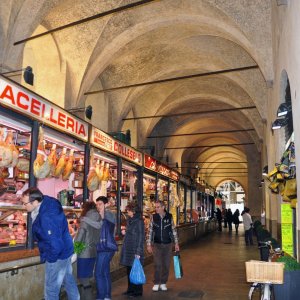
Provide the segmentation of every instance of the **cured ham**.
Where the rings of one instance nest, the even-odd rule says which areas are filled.
[[[96,171],[96,167],[94,161],[94,155],[92,151],[91,155],[90,164],[90,168],[87,180],[87,186],[90,191],[94,191],[98,189],[99,185],[99,178]]]
[[[7,167],[12,163],[13,159],[13,153],[11,149],[4,140],[4,128],[0,128],[0,167]]]
[[[44,139],[44,133],[42,127],[40,127],[39,132],[39,141],[36,160],[35,158],[33,169],[34,169],[34,176],[37,178],[41,179],[45,178],[49,176],[51,170],[50,163],[45,152]]]
[[[29,138],[28,144],[23,147],[20,147],[19,150],[19,155],[18,162],[16,166],[17,167],[19,171],[26,172],[28,173],[29,172],[30,162],[30,147],[31,139]]]
[[[2,167],[1,169],[0,167],[0,178],[6,178],[10,175],[9,174],[8,168],[6,168]]]
[[[68,180],[73,170],[74,158],[74,149],[71,149],[70,152],[68,160],[63,172],[62,177],[63,180]]]
[[[101,162],[99,170],[98,175],[99,182],[103,180],[104,173],[104,169],[105,163],[106,162],[102,161]]]
[[[62,173],[64,170],[66,163],[66,153],[67,149],[65,148],[63,148],[61,155],[58,161],[57,165],[55,169],[54,175],[55,177],[59,177]]]
[[[19,152],[15,145],[13,141],[13,131],[8,131],[6,138],[5,143],[10,150],[12,154],[12,160],[9,166],[11,167],[15,167],[17,164],[18,160]]]
[[[53,175],[54,175],[57,163],[56,148],[56,144],[53,144],[52,147],[51,151],[48,157],[49,165],[50,163],[50,174]]]
[[[109,163],[106,163],[105,166],[103,174],[103,179],[101,180],[105,181],[108,181],[109,177]]]

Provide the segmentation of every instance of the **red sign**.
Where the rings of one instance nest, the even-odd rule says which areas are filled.
[[[142,153],[137,151],[133,148],[114,139],[110,136],[102,131],[94,127],[92,128],[91,139],[91,144],[98,148],[99,148],[117,155],[126,159],[139,165],[142,165]]]
[[[88,124],[72,115],[54,104],[49,102],[37,95],[32,93],[16,84],[6,81],[4,78],[0,77],[0,104],[18,111],[28,116],[38,120],[51,126],[75,136],[87,142],[88,138]]]
[[[162,175],[170,178],[177,181],[179,180],[179,173],[165,165],[157,161],[157,160],[150,156],[146,154],[144,154],[144,167],[151,170],[156,172]]]
[[[150,156],[146,154],[144,154],[144,167],[156,172],[157,172],[157,161],[153,158]]]

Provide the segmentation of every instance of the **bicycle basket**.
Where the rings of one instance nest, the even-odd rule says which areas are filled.
[[[245,263],[246,265],[246,272],[247,282],[271,283],[274,284],[283,284],[284,263],[276,262],[267,262],[251,260]]]

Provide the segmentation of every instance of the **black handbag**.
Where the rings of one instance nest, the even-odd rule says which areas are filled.
[[[118,251],[118,246],[115,240],[114,235],[114,230],[115,224],[111,222],[106,219],[103,219],[102,224],[99,241],[96,246],[97,250],[97,252],[113,252]]]

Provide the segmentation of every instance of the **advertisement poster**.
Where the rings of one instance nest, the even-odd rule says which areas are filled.
[[[293,221],[292,208],[291,208],[289,203],[287,204],[281,204],[281,219],[282,225],[281,223],[282,241],[282,250],[289,254],[293,257]]]

